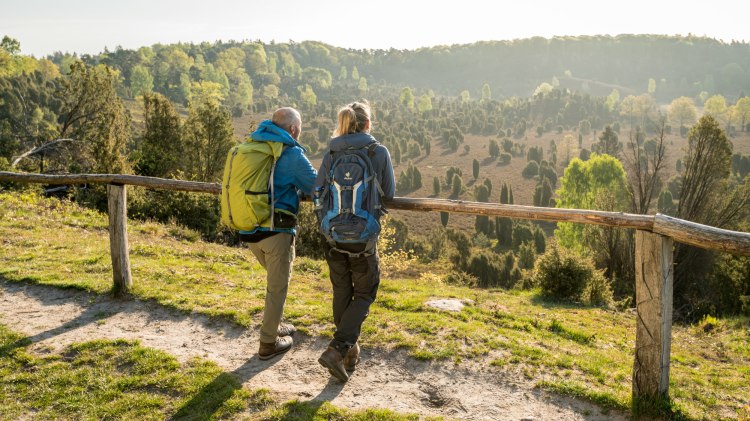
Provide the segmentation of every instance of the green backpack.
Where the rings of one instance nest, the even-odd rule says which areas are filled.
[[[249,139],[244,143],[236,146],[229,151],[224,168],[220,203],[222,222],[231,228],[238,230],[251,231],[258,227],[265,227],[273,229],[273,217],[275,200],[272,181],[276,163],[283,151],[285,145],[279,142],[268,142]]]

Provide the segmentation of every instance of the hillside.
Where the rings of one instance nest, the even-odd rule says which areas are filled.
[[[398,196],[417,197],[431,197],[448,198],[451,189],[445,182],[446,171],[451,167],[457,167],[462,170],[465,189],[459,198],[465,200],[474,200],[473,188],[488,178],[494,186],[488,202],[500,203],[500,184],[509,183],[513,189],[515,204],[533,206],[534,190],[538,182],[538,177],[524,178],[522,172],[528,161],[525,155],[513,157],[509,164],[503,164],[497,159],[489,158],[488,145],[491,140],[498,140],[499,136],[489,135],[467,134],[462,145],[453,153],[444,142],[436,141],[430,155],[422,154],[415,159],[405,160],[400,164],[394,163],[394,170],[397,177],[407,168],[409,161],[420,170],[422,178],[422,188],[407,192],[397,192]],[[676,162],[683,159],[687,140],[677,132],[666,135],[665,141],[666,151],[663,177],[665,181],[678,174]],[[434,228],[440,226],[440,217],[437,213],[425,215],[421,213],[405,211],[394,211],[393,216],[407,223],[410,233],[425,235]],[[548,157],[550,142],[560,145],[565,136],[572,136],[577,139],[579,134],[577,130],[564,130],[560,132],[546,132],[541,135],[529,133],[522,138],[512,140],[525,146],[526,151],[534,147],[542,148]],[[268,117],[268,115],[255,113],[233,118],[232,122],[236,139],[243,139],[249,132],[249,128]],[[750,132],[736,132],[730,138],[735,154],[750,155]],[[449,226],[470,230],[474,229],[474,216],[450,215]],[[581,147],[590,151],[593,143],[597,142],[600,131],[593,130],[589,135],[583,137]],[[319,152],[310,156],[313,166],[319,168],[325,143],[321,142]],[[480,164],[479,176],[475,182],[472,176],[472,160],[477,160]],[[438,177],[441,182],[441,193],[437,197],[433,193],[433,177]],[[620,141],[626,143],[631,130],[624,125],[620,132]],[[561,159],[555,169],[559,178],[565,173],[563,163]],[[326,129],[332,132],[332,123],[326,122]],[[303,128],[303,132],[312,130],[308,124]],[[374,123],[388,125],[384,121]],[[375,102],[372,106],[377,107],[379,102]],[[559,183],[553,189],[561,187]],[[465,153],[465,146],[470,149]]]
[[[378,360],[402,374],[435,385],[451,378],[459,372],[466,382],[443,389],[448,398],[466,399],[461,385],[491,379],[523,379],[522,384],[587,399],[609,408],[629,409],[635,321],[633,312],[605,310],[547,301],[535,291],[511,291],[469,288],[446,283],[442,264],[421,265],[413,261],[387,272],[363,333],[362,344],[371,360],[363,365],[363,376],[380,370],[371,364]],[[16,193],[0,193],[0,275],[5,303],[0,314],[0,323],[9,323],[31,336],[74,318],[90,304],[106,300],[111,280],[105,215],[65,202]],[[177,317],[200,314],[217,336],[240,339],[256,334],[263,300],[264,272],[246,250],[202,242],[195,233],[173,226],[129,221],[134,300],[146,302],[138,311],[170,312]],[[670,391],[675,415],[689,419],[737,419],[748,408],[750,352],[748,318],[720,319],[709,318],[695,325],[674,326]],[[331,337],[328,281],[326,263],[301,257],[296,262],[286,313],[288,319],[303,330],[300,351],[319,352],[319,338]],[[154,331],[142,321],[129,325],[110,312],[127,314],[114,308],[90,307],[88,315],[100,321],[65,341],[87,340],[112,317],[113,329],[103,329],[154,344],[180,334],[168,328]],[[26,326],[24,314],[39,314],[34,299],[22,298],[46,290],[64,301],[84,301],[68,316]],[[456,314],[426,307],[425,302],[438,297],[468,300],[469,305]],[[217,344],[197,347],[199,353],[222,364],[216,352],[228,346]],[[86,295],[60,295],[42,285],[88,291]],[[301,400],[315,399],[313,392],[296,392]],[[419,406],[402,410],[420,413]],[[240,363],[247,353],[232,360]],[[378,406],[392,400],[384,397]],[[287,367],[285,357],[279,369]],[[387,390],[373,381],[378,390]],[[440,414],[461,417],[458,413]]]

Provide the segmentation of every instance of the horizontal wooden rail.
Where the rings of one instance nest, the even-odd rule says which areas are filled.
[[[570,222],[630,228],[652,231],[654,216],[592,210],[569,209],[513,205],[456,200],[398,197],[385,203],[390,208],[395,209],[421,211],[441,211],[445,212],[535,220],[541,220],[561,222]]]
[[[4,172],[0,172],[0,181],[7,181],[23,183],[37,183],[55,185],[78,184],[90,184],[94,183],[107,184],[130,185],[161,189],[170,190],[206,193],[219,195],[221,191],[221,184],[178,180],[142,176],[118,174],[74,174],[58,175]]]
[[[418,211],[433,211],[524,219],[591,224],[649,231],[668,236],[679,242],[703,248],[729,252],[735,254],[750,256],[750,233],[726,230],[699,224],[659,214],[655,216],[593,210],[569,209],[511,205],[444,199],[397,197],[385,203],[391,209]],[[27,183],[60,184],[83,184],[96,183],[132,185],[160,189],[206,193],[218,195],[221,191],[220,184],[118,174],[82,174],[56,175],[4,172],[0,172],[0,181],[7,181]]]

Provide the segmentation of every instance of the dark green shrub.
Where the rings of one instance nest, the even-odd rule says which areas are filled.
[[[203,238],[209,240],[215,240],[221,230],[219,202],[217,196],[200,193],[145,189],[131,187],[128,191],[128,212],[131,217],[141,219],[151,219],[164,223],[173,223],[200,232]]]
[[[530,160],[522,171],[522,176],[527,179],[529,179],[538,175],[539,173],[539,166],[536,161],[531,161]]]
[[[533,278],[534,283],[540,287],[543,295],[558,299],[576,301],[593,304],[611,302],[612,293],[607,282],[602,273],[595,268],[592,261],[581,256],[570,250],[554,245],[537,259],[534,269]]]
[[[300,203],[300,209],[298,214],[299,226],[298,235],[296,245],[296,255],[319,259],[323,258],[324,250],[325,240],[318,230],[318,222],[313,210],[313,204],[308,202]]]

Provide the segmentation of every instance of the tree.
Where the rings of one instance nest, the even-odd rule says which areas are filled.
[[[636,123],[642,127],[644,126],[647,118],[658,109],[657,105],[651,95],[647,94],[642,94],[637,97],[630,95],[625,98],[620,105],[620,114],[629,118],[631,127]]]
[[[55,95],[57,81],[48,81],[39,72],[29,75],[22,75],[0,78],[0,161],[10,163],[12,167],[37,171],[41,173],[45,172],[45,157],[53,158],[67,146],[70,146],[70,141],[57,141],[59,133],[58,118],[58,102]],[[39,159],[37,168],[31,167],[30,157]]]
[[[485,83],[482,88],[482,97],[481,99],[483,102],[488,101],[491,99],[491,90],[489,84]]]
[[[730,184],[732,145],[711,113],[703,116],[689,132],[687,150],[683,162],[682,183],[676,213],[677,217],[698,223],[729,229],[736,228],[750,202],[750,180],[746,179],[742,185],[734,185]],[[692,317],[695,312],[710,311],[710,303],[705,303],[705,297],[710,297],[714,286],[709,282],[705,282],[707,275],[713,271],[716,253],[678,243],[675,248],[675,283],[674,288],[675,308],[683,308],[682,317]]]
[[[234,87],[229,93],[226,104],[230,109],[232,109],[235,116],[241,116],[244,111],[248,110],[253,103],[253,98],[254,88],[251,79],[241,68],[232,78]]]
[[[726,120],[727,111],[727,107],[726,100],[722,95],[713,95],[705,101],[704,106],[704,115],[708,115],[712,116],[716,120],[722,122]]]
[[[414,96],[409,86],[402,89],[399,99],[400,103],[408,109],[413,111],[414,105]]]
[[[218,83],[210,81],[200,81],[191,83],[190,92],[188,99],[188,103],[201,103],[209,101],[213,102],[222,103],[225,98],[224,90],[222,85]]]
[[[716,203],[710,199],[717,199],[716,193],[723,189],[721,183],[730,175],[732,146],[724,133],[720,128],[715,118],[709,114],[702,117],[696,126],[691,129],[688,139],[688,149],[683,161],[682,188],[678,208],[679,217],[688,220],[718,226],[724,220],[717,213]]]
[[[615,89],[613,89],[606,99],[605,104],[609,112],[613,112],[619,101],[620,97],[620,95],[619,90]]]
[[[735,105],[737,112],[738,117],[742,127],[741,131],[747,131],[747,125],[750,118],[750,97],[743,97],[738,99]]]
[[[479,175],[479,171],[480,167],[478,160],[474,159],[472,163],[472,173],[473,177],[475,180],[477,179]]]
[[[184,151],[181,127],[181,120],[170,101],[161,94],[156,93],[143,95],[144,111],[144,133],[138,145],[138,159],[135,165],[135,172],[140,175],[167,178],[174,178],[182,168],[182,159]]]
[[[500,217],[496,217],[495,220],[496,237],[498,240],[498,245],[508,247],[512,245],[512,230],[513,226],[511,218]],[[502,183],[500,193],[500,204],[513,204],[512,191],[510,186],[505,183]]]
[[[481,216],[476,216],[475,227],[477,233],[483,233],[490,236],[490,228],[489,217],[479,215]],[[474,192],[475,200],[479,202],[488,202],[489,198],[489,191],[484,184],[480,184],[480,185],[476,187]]]
[[[684,96],[675,99],[671,102],[668,108],[668,115],[673,124],[677,124],[680,128],[687,124],[693,124],[697,118],[697,112],[693,99]]]
[[[359,80],[360,79],[360,75],[358,70],[356,66],[353,66],[351,73],[351,79],[355,80]]]
[[[544,82],[537,86],[532,95],[534,97],[541,94],[542,95],[549,94],[554,88],[552,85],[546,82]]]
[[[71,65],[71,72],[56,95],[61,104],[60,125],[60,137],[76,139],[77,161],[70,164],[73,172],[81,171],[100,173],[126,173],[130,171],[130,166],[126,159],[125,148],[130,138],[130,120],[123,103],[117,94],[117,75],[109,68],[102,65],[90,67],[79,61]]]
[[[469,102],[470,98],[470,94],[468,90],[463,90],[460,94],[460,100],[462,104],[465,104]]]
[[[418,111],[423,115],[433,109],[432,101],[429,95],[425,94],[420,97],[420,99],[418,105]]]
[[[309,84],[315,89],[324,90],[330,88],[332,83],[332,75],[328,70],[320,68],[314,67],[308,67],[303,70],[302,75],[304,83]]]
[[[346,80],[348,77],[347,67],[345,66],[341,66],[338,77],[338,80]]]
[[[617,134],[613,131],[611,126],[606,126],[604,131],[599,135],[599,142],[592,145],[592,151],[601,154],[606,154],[615,157],[619,156],[623,146],[621,142],[619,142]]]
[[[490,139],[489,144],[489,156],[492,158],[497,158],[500,154],[500,147],[498,143],[495,139]]]
[[[491,180],[487,178],[484,179],[483,184],[487,187],[488,191],[488,195],[491,195],[493,186]]]
[[[546,207],[549,206],[550,200],[552,197],[552,188],[549,181],[546,177],[542,177],[539,183],[536,184],[533,200],[534,206]]]
[[[570,134],[566,134],[561,142],[560,149],[561,163],[563,167],[567,166],[574,157],[578,155],[577,143],[574,137]]]
[[[140,65],[136,65],[131,72],[130,80],[131,94],[134,98],[151,92],[153,88],[153,84],[154,80],[147,68]]]
[[[579,130],[580,135],[588,136],[591,132],[591,124],[589,120],[585,119],[580,121],[578,126]]]
[[[593,154],[587,162],[575,158],[565,170],[560,189],[556,192],[559,198],[555,206],[562,208],[595,209],[609,211],[626,211],[629,205],[628,188],[626,174],[620,161],[609,155]],[[614,287],[621,291],[632,291],[633,264],[629,264],[632,251],[627,233],[619,228],[606,228],[569,223],[559,223],[555,235],[560,245],[594,257],[598,266],[605,268],[605,275],[612,280],[618,280]]]
[[[368,86],[366,78],[362,77],[359,78],[358,89],[361,95],[367,93],[368,90]]]
[[[463,176],[461,169],[457,167],[449,167],[446,171],[446,185],[451,186],[454,174],[458,174],[459,176]]]
[[[186,177],[191,180],[207,182],[214,182],[220,179],[227,153],[236,142],[233,137],[233,130],[229,111],[220,106],[216,101],[207,100],[196,104],[191,104],[184,131],[185,147]]]
[[[397,185],[397,190],[400,192],[405,193],[419,189],[422,185],[422,177],[420,172],[410,161],[407,169],[400,174]]]
[[[300,98],[303,102],[305,104],[310,108],[314,107],[317,103],[317,96],[314,91],[312,87],[308,84],[309,85],[305,85],[304,89],[300,88]]]
[[[656,129],[657,137],[646,142],[642,141],[643,134],[637,129],[634,135],[632,131],[623,155],[623,159],[627,166],[632,211],[639,214],[647,214],[654,199],[658,195],[662,185],[662,170],[665,164],[666,148],[665,138],[666,134],[666,118],[662,117]]]
[[[529,161],[525,167],[522,171],[522,176],[527,179],[533,178],[539,174],[539,166],[536,161],[533,160]]]
[[[451,194],[450,198],[457,199],[460,195],[463,189],[463,182],[460,175],[458,173],[454,173],[452,177],[451,184]]]
[[[0,48],[12,55],[20,54],[20,42],[17,40],[6,35],[5,35],[0,42]]]

